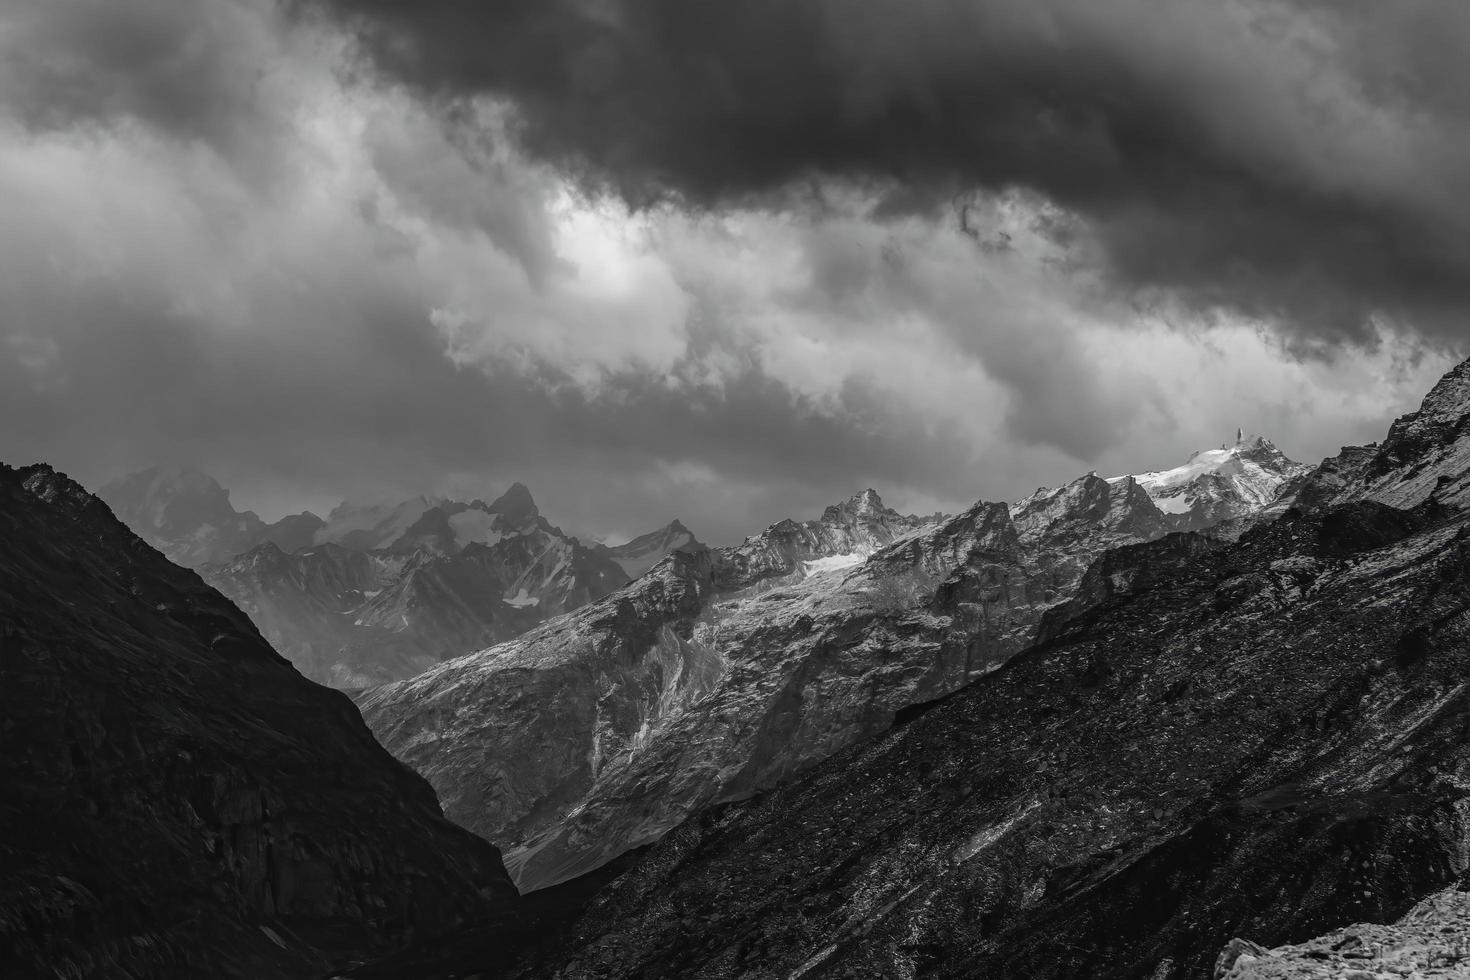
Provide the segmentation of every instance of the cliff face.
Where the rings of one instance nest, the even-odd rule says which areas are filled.
[[[1469,774],[1470,534],[1462,516],[1361,502],[1308,515],[1298,511],[1233,543],[1175,536],[1110,554],[1088,578],[1095,606],[1055,628],[1050,639],[940,702],[904,713],[893,731],[844,751],[755,800],[707,808],[668,834],[633,870],[608,888],[554,952],[525,968],[524,976],[594,977],[881,976],[1206,979],[1227,940],[1243,935],[1268,945],[1305,939],[1348,921],[1388,921],[1463,872]]]
[[[269,648],[246,618],[194,574],[172,564],[125,529],[99,501],[50,468],[0,469],[0,720],[0,975],[81,977],[230,976],[245,978],[314,976],[333,963],[366,957],[473,922],[486,926],[513,913],[518,900],[495,849],[443,819],[431,788],[378,747],[347,697],[309,682]]]
[[[622,591],[512,641],[435,667],[417,677],[368,691],[359,698],[365,717],[385,746],[431,780],[452,819],[497,843],[522,890],[541,888],[584,873],[632,848],[651,843],[700,807],[749,796],[888,726],[898,711],[954,690],[1001,663],[1029,643],[1045,613],[1068,597],[1092,558],[1105,547],[1162,535],[1165,521],[1148,496],[1130,482],[1114,485],[1093,475],[1016,509],[985,502],[937,524],[897,515],[868,490],[809,522],[783,521],[735,548],[673,555]]]

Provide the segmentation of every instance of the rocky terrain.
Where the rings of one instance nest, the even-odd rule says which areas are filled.
[[[517,914],[518,898],[494,848],[443,819],[430,786],[380,749],[346,695],[310,683],[268,646],[248,620],[218,593],[131,534],[98,500],[47,466],[0,470],[0,682],[0,976],[303,978],[472,925],[487,935],[487,957],[505,947],[494,930]]]
[[[1391,924],[1358,923],[1305,942],[1267,950],[1247,941],[1233,940],[1216,960],[1215,980],[1421,980],[1444,980],[1470,975],[1470,893],[1457,886],[1434,894],[1417,904],[1408,914]]]
[[[1273,944],[1316,935],[1346,920],[1391,918],[1462,872],[1470,759],[1466,749],[1470,552],[1462,526],[1366,503],[1312,517],[1295,515],[1230,544],[1179,534],[1128,550],[1139,575],[1104,578],[1097,604],[1045,642],[939,703],[901,715],[896,728],[751,801],[706,809],[668,834],[636,868],[607,889],[560,948],[575,951],[529,967],[526,976],[845,976],[1208,977],[1218,950],[1236,934]]]
[[[1057,490],[1040,492],[1013,507],[984,502],[951,519],[906,517],[886,508],[871,489],[830,508],[817,521],[782,521],[734,548],[675,555],[623,590],[508,643],[439,665],[414,678],[368,691],[359,700],[364,716],[385,746],[431,780],[451,818],[502,846],[510,871],[524,892],[589,872],[619,853],[651,843],[700,807],[750,796],[889,726],[906,707],[945,695],[1004,662],[1031,642],[1049,611],[1068,601],[1092,559],[1106,548],[1158,538],[1170,522],[1134,480],[1108,481],[1091,474]]]
[[[101,494],[125,523],[176,563],[198,568],[207,581],[243,609],[273,646],[312,679],[341,688],[359,688],[413,675],[433,664],[504,640],[621,587],[670,552],[704,547],[678,522],[614,548],[582,543],[542,518],[529,490],[518,482],[490,504],[423,497],[381,505],[341,504],[323,520],[307,512],[267,526],[253,512],[235,512],[225,491],[211,478],[193,471],[150,470],[111,484]]]
[[[633,870],[609,886],[571,930],[522,966],[520,975],[565,977],[924,976],[1208,978],[1235,969],[1233,976],[1403,976],[1420,967],[1463,976],[1464,966],[1441,959],[1418,912],[1383,940],[1394,960],[1354,962],[1343,932],[1326,948],[1309,940],[1351,922],[1391,922],[1465,874],[1470,790],[1470,523],[1449,488],[1463,479],[1455,440],[1470,407],[1459,391],[1461,368],[1441,384],[1357,469],[1331,460],[1302,483],[1304,503],[1230,541],[1192,532],[1110,550],[1084,574],[1070,603],[1052,609],[1036,645],[947,697],[899,712],[891,731],[846,748],[768,792],[704,808],[664,836]],[[1311,960],[1320,973],[1250,973]],[[1455,899],[1433,929],[1462,929]],[[1235,938],[1298,950],[1268,956]]]

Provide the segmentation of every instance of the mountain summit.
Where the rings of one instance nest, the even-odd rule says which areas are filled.
[[[1270,440],[1258,435],[1248,435],[1238,428],[1234,443],[1194,453],[1183,465],[1170,469],[1137,474],[1131,477],[1169,518],[1172,530],[1198,530],[1255,513],[1268,506],[1310,471],[1312,467],[1290,460]],[[1114,477],[1113,483],[1130,477]]]
[[[528,488],[520,482],[515,482],[505,492],[486,508],[489,513],[501,515],[510,523],[516,525],[523,524],[539,516],[539,511]]]

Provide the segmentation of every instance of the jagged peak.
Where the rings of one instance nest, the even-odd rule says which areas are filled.
[[[1457,416],[1470,412],[1470,358],[1454,366],[1434,385],[1421,402],[1417,415],[1440,417],[1452,415]]]
[[[523,483],[514,482],[507,490],[493,501],[487,508],[487,512],[499,514],[508,520],[518,523],[539,516],[539,510],[529,490]]]
[[[825,523],[849,523],[856,518],[886,513],[887,509],[877,491],[870,487],[856,493],[841,503],[828,506],[822,514],[821,521]]]

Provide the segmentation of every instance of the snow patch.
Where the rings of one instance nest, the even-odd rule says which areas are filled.
[[[523,586],[514,597],[510,597],[505,600],[508,604],[519,608],[539,605],[540,599],[536,597],[529,596],[526,589]]]
[[[802,566],[807,577],[835,572],[861,564],[868,557],[868,553],[856,552],[850,554],[830,556],[803,562]]]

